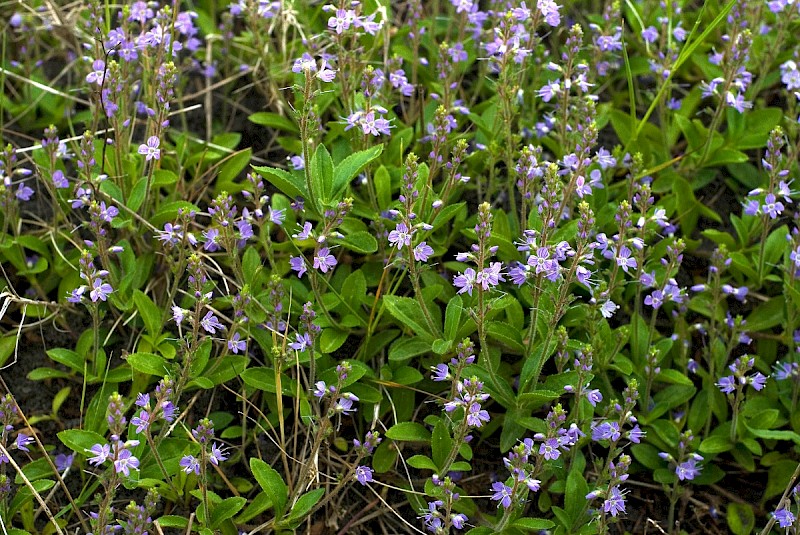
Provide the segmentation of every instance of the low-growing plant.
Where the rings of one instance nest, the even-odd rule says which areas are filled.
[[[126,2],[25,0],[1,10],[0,264],[0,529],[5,533],[426,533],[795,533],[800,526],[800,313],[800,212],[794,212],[800,143],[799,5],[789,0],[592,2],[439,0]]]

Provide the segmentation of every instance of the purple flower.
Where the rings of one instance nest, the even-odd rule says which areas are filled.
[[[97,278],[93,280],[93,288],[90,293],[90,297],[93,303],[99,300],[106,301],[109,294],[113,292],[113,289],[111,285],[102,281],[101,279]]]
[[[481,405],[476,402],[469,405],[469,410],[466,417],[467,424],[472,427],[481,427],[483,424],[483,422],[487,422],[491,419],[487,411],[481,409]]]
[[[601,305],[600,310],[601,313],[604,318],[611,318],[614,314],[619,308],[619,305],[610,300],[607,300]]]
[[[268,220],[273,224],[278,226],[282,225],[285,219],[285,209],[274,210],[270,206],[268,213]]]
[[[123,449],[118,453],[117,458],[114,462],[114,466],[116,473],[124,473],[125,476],[129,476],[131,469],[137,470],[139,465],[139,460],[135,457],[134,457],[130,451],[126,449]]]
[[[322,59],[320,67],[315,76],[320,80],[324,82],[329,83],[333,81],[336,74],[336,70],[332,69],[330,64],[324,59]]]
[[[614,518],[620,513],[625,513],[625,501],[623,495],[618,486],[613,486],[608,497],[604,502],[603,508],[606,513],[610,513]]]
[[[627,273],[629,268],[637,268],[637,262],[635,258],[631,257],[631,250],[627,246],[623,245],[620,249],[617,256],[616,261],[619,266]]]
[[[95,455],[87,461],[91,464],[98,466],[102,464],[107,460],[110,455],[110,444],[95,444],[87,451]]]
[[[301,278],[307,270],[305,260],[302,256],[295,257],[293,256],[289,258],[289,263],[292,270],[297,272],[297,277]]]
[[[145,156],[147,161],[154,159],[159,160],[161,155],[161,151],[159,148],[160,144],[160,140],[158,136],[150,136],[145,144],[141,144],[138,149],[138,153]]]
[[[610,422],[606,421],[592,427],[592,440],[597,441],[608,439],[616,441],[620,438],[619,425],[617,422]]]
[[[388,236],[388,240],[390,244],[400,249],[404,246],[410,246],[413,229],[410,233],[406,223],[401,222],[396,225],[395,230],[391,231]]]
[[[592,389],[594,390],[589,390],[585,392],[586,397],[593,407],[596,407],[597,403],[602,401],[603,397],[599,389]]]
[[[105,73],[105,61],[98,59],[92,63],[92,69],[86,77],[86,82],[90,84],[94,84],[100,86],[103,84]]]
[[[212,311],[208,311],[200,323],[204,330],[211,334],[215,334],[217,330],[223,330],[224,326],[220,322],[218,318],[214,315]]]
[[[197,475],[201,474],[200,473],[200,464],[198,460],[194,456],[190,455],[186,455],[180,460],[179,464],[183,469],[184,472],[188,474],[193,472]]]
[[[467,292],[471,296],[476,277],[476,271],[472,268],[467,268],[464,273],[457,276],[454,276],[453,281],[454,286],[459,289],[457,293],[460,294]]]
[[[537,8],[543,15],[547,24],[553,27],[560,25],[560,16],[559,12],[560,6],[556,4],[553,0],[537,0]]]
[[[52,180],[55,187],[61,189],[69,187],[69,181],[61,170],[56,170],[52,176]]]
[[[138,393],[137,398],[135,402],[135,405],[143,408],[148,406],[150,401],[149,393]]]
[[[228,346],[229,350],[235,354],[238,354],[241,350],[241,352],[245,352],[247,347],[246,341],[240,339],[240,335],[238,332],[233,335],[232,339],[228,341]]]
[[[203,231],[202,235],[204,239],[204,244],[203,249],[209,252],[214,252],[219,250],[219,242],[218,244],[219,230],[216,228],[211,228]]]
[[[539,454],[543,456],[547,460],[555,460],[559,458],[561,453],[559,449],[560,443],[557,438],[550,438],[541,444],[539,450]]]
[[[757,215],[760,211],[760,205],[758,201],[753,199],[750,199],[745,203],[744,208],[744,214],[747,215],[753,216]]]
[[[628,437],[631,442],[636,444],[640,443],[645,434],[640,428],[637,423],[627,434]]]
[[[355,476],[357,481],[362,485],[366,486],[367,483],[373,481],[373,471],[370,467],[364,466],[358,466],[355,471]]]
[[[452,378],[450,374],[449,369],[447,365],[443,363],[437,365],[433,368],[434,372],[432,376],[432,380],[437,382],[441,382],[449,380]]]
[[[172,309],[173,314],[172,315],[174,321],[178,324],[182,323],[186,317],[189,311],[173,304]]]
[[[489,267],[485,268],[476,274],[475,284],[480,284],[481,288],[486,291],[499,284],[500,281],[505,281],[504,276],[501,272],[502,268],[502,262],[492,262]]]
[[[763,389],[766,383],[767,378],[762,373],[758,372],[750,377],[748,377],[748,381],[757,392]]]
[[[62,453],[57,455],[54,460],[54,463],[58,471],[63,473],[65,471],[70,468],[74,460],[74,454],[67,455]]]
[[[773,514],[774,517],[779,524],[779,527],[784,528],[792,527],[795,521],[795,517],[791,511],[785,508],[781,508],[776,510]]]
[[[681,481],[688,480],[693,480],[701,471],[702,467],[697,466],[697,461],[693,458],[691,458],[686,461],[676,466],[675,471],[676,474]]]
[[[728,376],[722,377],[716,385],[723,393],[728,394],[732,393],[736,389],[736,385],[735,381],[734,376],[730,375]]]
[[[413,255],[416,261],[426,262],[428,259],[434,252],[433,248],[424,241],[414,247],[413,251]]]
[[[776,200],[776,196],[772,193],[766,195],[763,207],[762,206],[763,213],[768,214],[771,219],[776,219],[783,211],[785,207],[781,202]]]
[[[300,352],[304,352],[305,350],[313,345],[310,335],[308,332],[301,334],[296,332],[296,337],[297,341],[289,344],[290,347],[295,350]]]
[[[501,482],[495,482],[492,486],[492,490],[496,492],[490,498],[495,501],[499,501],[498,508],[500,504],[507,510],[511,505],[512,491],[513,489]]]
[[[324,381],[317,381],[315,384],[315,389],[313,393],[315,397],[321,398],[325,396],[328,392],[328,387]]]
[[[20,432],[17,436],[15,442],[16,448],[22,451],[27,452],[31,451],[26,447],[34,442],[33,436],[32,437]]]
[[[337,261],[335,257],[331,255],[327,247],[322,247],[314,257],[313,264],[314,268],[319,270],[323,273],[327,273],[331,269],[337,265]]]
[[[346,397],[340,397],[335,404],[333,408],[334,411],[341,414],[348,415],[357,410],[353,408],[353,399]]]
[[[228,457],[224,452],[222,448],[216,443],[212,444],[211,451],[209,455],[209,460],[212,464],[217,465],[221,462],[224,462]]]
[[[800,371],[800,364],[792,362],[785,362],[776,364],[776,371],[772,375],[776,380],[781,381],[797,376]]]
[[[150,416],[148,412],[142,409],[139,414],[139,415],[132,418],[130,423],[136,426],[136,433],[141,433],[148,428],[150,422],[149,421]]]
[[[655,42],[658,38],[658,32],[654,26],[650,26],[644,30],[643,30],[641,34],[646,43],[651,43]]]
[[[29,201],[34,193],[35,193],[33,189],[28,186],[24,184],[20,184],[15,194],[17,199],[23,201]]]
[[[176,413],[178,412],[178,408],[171,402],[167,401],[162,404],[162,411],[163,417],[166,422],[171,423],[174,421]]]
[[[450,516],[450,520],[453,526],[457,529],[463,529],[463,527],[468,518],[465,514],[457,513]]]

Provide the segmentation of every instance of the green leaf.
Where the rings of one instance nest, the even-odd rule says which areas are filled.
[[[368,149],[351,154],[339,163],[335,168],[333,172],[333,178],[332,199],[336,201],[342,200],[341,198],[351,180],[368,164],[377,158],[383,152],[383,145],[378,145]]]
[[[256,480],[264,491],[270,498],[276,510],[276,516],[283,516],[286,506],[288,498],[288,490],[286,485],[280,474],[265,462],[257,458],[251,457],[249,462],[251,470]]]
[[[252,501],[238,517],[234,521],[238,524],[247,523],[254,518],[273,506],[271,500],[267,494],[263,491],[258,493]]]
[[[362,254],[374,254],[378,249],[378,245],[377,241],[373,235],[366,231],[357,231],[347,235],[342,239],[332,240],[335,242],[352,251]]]
[[[28,373],[27,378],[32,381],[38,381],[47,379],[62,378],[70,378],[70,373],[69,373],[51,368],[44,367],[40,367],[32,370]]]
[[[188,520],[185,516],[171,515],[164,515],[154,520],[158,525],[164,528],[168,528],[185,529],[188,527]]]
[[[781,459],[769,468],[768,475],[767,485],[762,499],[766,501],[774,497],[781,495],[788,486],[791,480],[791,475],[797,466],[798,462],[790,459]]]
[[[431,438],[431,433],[425,427],[418,423],[412,422],[401,422],[394,425],[386,431],[386,437],[387,437],[393,440],[416,442],[430,442]]]
[[[146,196],[147,192],[148,181],[147,177],[141,177],[136,183],[132,189],[126,206],[133,212],[138,212]]]
[[[742,152],[731,148],[720,148],[712,154],[709,158],[703,165],[705,167],[719,166],[728,164],[741,163],[748,161],[748,155]]]
[[[263,166],[253,166],[254,171],[261,174],[265,179],[283,193],[292,199],[300,197],[308,200],[309,196],[306,188],[305,179],[298,175],[280,169]]]
[[[725,452],[733,449],[734,445],[727,436],[712,436],[702,441],[699,447],[699,451],[706,454],[713,454]]]
[[[168,186],[174,184],[178,181],[178,175],[174,172],[170,170],[164,169],[156,169],[153,173],[153,187],[161,187]]]
[[[84,368],[85,358],[79,355],[75,352],[64,348],[54,348],[46,352],[51,359],[68,367],[75,371],[83,373]]]
[[[106,444],[107,441],[99,434],[91,431],[74,429],[59,432],[57,436],[62,443],[75,452],[87,456],[88,451],[96,444]]]
[[[431,348],[433,352],[439,355],[443,355],[449,351],[452,345],[452,341],[442,339],[438,339],[433,342]]]
[[[462,315],[463,307],[461,296],[457,295],[450,299],[447,305],[445,316],[444,334],[446,341],[454,342],[456,338]]]
[[[211,339],[205,339],[200,345],[190,363],[190,377],[198,378],[205,369],[209,360],[212,347],[212,343]]]
[[[210,380],[215,385],[219,385],[236,377],[245,369],[249,361],[248,357],[241,355],[227,355],[220,359],[216,359],[204,372],[204,377]]]
[[[432,224],[432,231],[435,231],[443,226],[451,219],[456,216],[456,214],[466,206],[466,202],[455,203],[457,204],[446,205],[436,216]]]
[[[736,535],[747,535],[752,534],[755,526],[755,516],[752,508],[748,505],[733,502],[728,504],[727,508],[726,517],[728,525],[732,532]]]
[[[431,343],[420,338],[401,338],[395,341],[390,348],[388,359],[393,362],[403,362],[420,355],[427,353],[431,351]]]
[[[314,189],[311,193],[311,200],[317,208],[318,212],[323,212],[322,207],[331,201],[331,194],[333,187],[333,175],[334,171],[333,162],[330,154],[324,144],[319,144],[312,156],[309,169],[311,174],[311,187]]]
[[[258,112],[250,115],[248,118],[252,123],[277,129],[292,133],[299,133],[299,128],[295,122],[288,118],[272,112]]]
[[[131,368],[141,373],[162,377],[168,372],[169,368],[165,359],[159,355],[148,353],[134,353],[127,356],[126,360]]]
[[[391,177],[386,167],[380,166],[375,172],[373,176],[378,204],[378,207],[382,210],[389,208],[391,201]]]
[[[154,226],[160,229],[167,222],[173,221],[177,219],[178,211],[183,210],[187,212],[195,211],[200,213],[201,209],[192,203],[185,201],[175,201],[161,205],[156,214],[150,219],[150,223]]]
[[[226,520],[231,518],[243,508],[247,501],[245,497],[230,497],[212,506],[212,509],[210,521],[210,526],[213,530],[217,528]]]
[[[162,315],[160,310],[150,298],[139,289],[134,290],[133,298],[134,303],[145,325],[147,332],[152,336],[158,336],[161,332],[162,326]]]
[[[386,473],[393,468],[398,457],[398,453],[392,442],[388,441],[383,441],[374,452],[372,459],[372,468],[378,473]]]
[[[402,328],[409,328],[418,336],[428,342],[428,348],[435,337],[428,329],[423,318],[423,313],[419,303],[413,298],[390,295],[385,295],[382,300],[384,306],[390,314],[399,321],[398,326]]]
[[[657,381],[664,382],[674,384],[693,385],[692,381],[683,373],[677,370],[671,368],[662,370],[656,377]]]
[[[291,521],[303,519],[306,516],[313,506],[317,504],[324,494],[325,490],[324,488],[318,488],[302,495],[293,506],[288,518]]]
[[[234,181],[242,172],[250,162],[252,155],[252,149],[248,148],[229,155],[220,166],[217,175],[217,180],[216,189],[218,192],[227,191],[230,193],[237,192],[245,189],[243,185],[237,184]]]
[[[521,393],[516,397],[521,407],[526,407],[532,409],[536,409],[549,402],[559,398],[560,394],[554,391],[540,389],[535,391],[526,393]]]
[[[767,330],[781,324],[784,320],[785,316],[785,305],[783,296],[775,296],[765,303],[757,307],[747,318],[747,331],[754,332]]]
[[[414,455],[406,460],[406,463],[410,466],[417,469],[428,469],[438,473],[439,469],[436,463],[430,458],[426,456],[422,455]]]
[[[442,468],[453,446],[453,439],[451,438],[446,425],[444,421],[440,419],[434,427],[431,437],[431,443],[432,457],[435,463],[438,467]]]
[[[659,456],[659,450],[650,444],[644,443],[634,444],[631,448],[631,452],[636,460],[650,470],[655,470],[664,466],[664,461]]]
[[[365,298],[367,294],[367,283],[363,270],[359,269],[352,272],[345,280],[342,286],[341,292],[342,298],[346,304],[355,310],[359,310],[362,302]]]
[[[646,423],[652,422],[670,410],[688,401],[694,396],[697,388],[692,385],[675,384],[677,385],[672,385],[657,393],[654,397],[655,405],[651,411],[642,415],[642,420]]]
[[[348,337],[348,331],[332,328],[324,328],[320,337],[320,349],[323,353],[328,354],[332,353],[341,347]]]
[[[554,522],[546,519],[532,518],[520,518],[513,522],[512,526],[518,528],[533,531],[549,530],[555,526]]]
[[[14,481],[16,485],[24,485],[23,474],[30,481],[35,481],[50,476],[56,476],[47,458],[41,458],[23,465],[22,474],[18,473],[16,475]]]
[[[764,439],[777,440],[790,440],[800,445],[800,435],[794,431],[786,430],[771,430],[750,428],[745,423],[745,425],[754,436]]]
[[[585,497],[589,491],[588,485],[578,465],[573,465],[567,477],[566,486],[566,490],[564,498],[565,509],[572,522],[572,526],[583,520],[583,514],[587,499]]]
[[[525,348],[522,342],[522,334],[519,329],[516,329],[507,323],[503,323],[496,321],[487,322],[486,330],[488,337],[500,342],[506,347],[513,350],[516,354],[524,354]]]

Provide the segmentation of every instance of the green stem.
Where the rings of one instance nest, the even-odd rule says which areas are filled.
[[[408,258],[408,262],[412,285],[417,299],[429,328],[434,336],[439,337],[442,335],[439,328],[433,320],[429,310],[426,304],[422,293],[422,289],[419,283],[419,274],[416,268],[416,264],[413,258]]]

